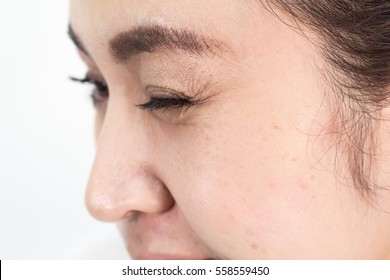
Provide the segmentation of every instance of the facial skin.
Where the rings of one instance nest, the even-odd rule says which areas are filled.
[[[82,48],[80,55],[88,67],[89,75],[109,86],[109,98],[98,101],[96,127],[97,153],[88,184],[86,200],[89,211],[100,220],[118,222],[130,255],[136,259],[326,259],[390,258],[390,215],[367,204],[350,184],[352,180],[341,178],[335,168],[336,148],[330,122],[333,116],[326,94],[332,94],[332,87],[325,82],[323,71],[327,64],[309,38],[316,37],[308,30],[303,34],[292,28],[295,24],[285,15],[279,14],[283,22],[256,1],[200,0],[196,1],[96,0],[73,0],[71,4],[70,25]],[[129,49],[131,45],[119,44],[118,34],[134,35],[134,31],[159,26],[169,35],[174,30],[193,32],[202,36],[199,52],[183,49],[174,44],[152,48],[149,52],[135,51],[130,56],[113,57],[115,48]],[[154,97],[177,98],[177,93],[184,94],[196,102],[190,107],[147,110],[137,107]],[[382,200],[381,207],[390,210],[389,200]],[[383,171],[376,174],[383,181],[388,179]],[[388,163],[383,161],[381,170],[385,170]],[[377,134],[389,137],[385,132]]]

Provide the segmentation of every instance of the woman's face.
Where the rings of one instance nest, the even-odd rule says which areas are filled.
[[[89,210],[97,218],[118,223],[132,258],[217,259],[367,258],[384,258],[389,250],[389,217],[370,207],[360,199],[356,188],[345,186],[350,182],[335,170],[336,147],[331,122],[333,115],[328,97],[333,91],[324,78],[326,63],[311,41],[315,41],[315,34],[298,31],[288,17],[279,13],[281,20],[256,1],[199,0],[195,1],[163,0],[79,0],[71,2],[71,28],[82,58],[88,67],[88,77],[108,85],[109,97],[105,98],[105,90],[95,90],[97,154],[90,177],[86,199]]]

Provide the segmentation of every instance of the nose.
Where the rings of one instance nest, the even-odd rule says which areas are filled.
[[[108,108],[97,142],[97,150],[94,163],[89,178],[86,195],[86,204],[89,211],[95,218],[105,221],[118,221],[128,218],[134,214],[145,213],[161,213],[167,211],[172,207],[174,200],[166,186],[154,172],[153,163],[149,156],[152,152],[151,141],[146,135],[145,130],[141,126],[145,123],[139,118],[129,115],[127,108],[121,110],[118,105],[117,108]]]

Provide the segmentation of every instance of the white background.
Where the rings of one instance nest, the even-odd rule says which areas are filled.
[[[47,259],[84,257],[84,249],[89,250],[87,258],[116,258],[125,254],[116,252],[109,242],[119,243],[115,226],[94,221],[84,209],[84,190],[94,153],[93,128],[93,110],[89,100],[88,89],[68,81],[68,75],[83,76],[85,70],[78,58],[75,49],[66,36],[68,20],[68,0],[63,0],[16,0],[0,2],[0,246],[0,259]],[[106,247],[105,252],[96,252],[99,246]]]

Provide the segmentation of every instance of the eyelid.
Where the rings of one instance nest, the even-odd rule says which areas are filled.
[[[152,111],[162,109],[164,112],[169,109],[180,109],[188,107],[195,105],[195,102],[192,101],[187,99],[179,98],[160,98],[152,97],[149,101],[143,104],[138,104],[137,107],[143,110],[148,110]]]
[[[85,77],[83,78],[78,78],[70,76],[69,79],[72,81],[77,82],[83,84],[87,83],[92,85],[94,88],[92,91],[90,95],[92,102],[95,108],[97,108],[106,101],[108,100],[109,96],[109,92],[108,85],[105,83],[91,77],[91,76],[92,75],[87,73]]]
[[[89,83],[95,85],[98,89],[99,90],[106,90],[108,89],[108,85],[104,82],[98,80],[91,77],[87,74],[84,78],[78,78],[71,76],[68,78],[72,81],[73,81],[81,83]]]
[[[198,103],[193,99],[193,98],[181,92],[176,91],[169,88],[161,87],[149,86],[145,89],[151,97],[149,101],[145,103],[136,105],[139,108],[143,110],[147,110],[151,111],[160,110],[160,108],[164,112],[169,109],[181,109],[190,107]]]
[[[164,87],[151,86],[147,86],[146,88],[146,92],[152,97],[159,98],[170,98],[185,99],[190,100],[193,98],[180,91],[176,91],[170,88]]]

